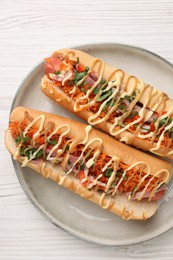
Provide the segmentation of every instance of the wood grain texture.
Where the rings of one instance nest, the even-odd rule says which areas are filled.
[[[92,259],[128,259],[173,259],[173,229],[154,239],[137,245],[118,247],[103,247],[77,239],[59,228],[55,227],[39,214],[27,199],[18,181],[13,168],[10,156],[6,150],[3,141],[4,131],[7,126],[10,108],[13,97],[21,81],[33,66],[56,49],[76,45],[95,42],[119,42],[141,46],[157,53],[173,63],[173,0],[155,0],[115,0],[106,0],[85,1],[79,0],[69,1],[51,0],[47,1],[35,0],[24,1],[0,0],[0,73],[1,77],[0,98],[0,160],[1,164],[0,171],[0,259],[4,260],[61,259]]]

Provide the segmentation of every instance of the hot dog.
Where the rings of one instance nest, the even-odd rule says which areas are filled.
[[[151,152],[158,155],[173,159],[173,100],[169,98],[166,94],[147,84],[141,80],[127,73],[85,53],[77,50],[71,50],[67,49],[54,52],[52,56],[45,59],[45,74],[41,83],[41,89],[43,93],[53,100],[85,120],[90,124],[101,129],[117,139],[128,144]]]
[[[111,137],[94,129],[90,126],[65,118],[44,112],[38,111],[23,107],[18,107],[11,112],[9,125],[5,135],[5,143],[7,148],[15,160],[21,162],[21,167],[27,166],[33,169],[44,177],[49,178],[68,189],[112,212],[120,216],[124,219],[135,219],[144,220],[152,216],[158,208],[157,201],[164,196],[166,189],[166,183],[168,183],[171,177],[172,166],[169,163],[143,153],[123,144]]]

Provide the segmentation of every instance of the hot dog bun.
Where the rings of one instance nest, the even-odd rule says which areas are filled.
[[[134,81],[139,82],[138,89],[144,87],[144,90],[142,94],[139,99],[140,104],[145,104],[147,100],[147,108],[152,110],[154,106],[156,108],[153,110],[161,116],[164,111],[169,111],[169,116],[173,118],[173,100],[169,98],[166,94],[160,91],[145,83],[139,79],[121,70],[121,75],[123,72],[123,76],[121,84],[126,86],[126,93],[130,92],[134,85]],[[41,89],[44,94],[57,103],[61,105],[73,113],[85,120],[89,123],[98,128],[113,136],[115,135],[111,133],[112,123],[106,120],[95,124],[90,123],[89,119],[93,114],[90,110],[76,111],[74,109],[75,101],[62,91],[55,83],[50,80],[46,74],[45,74],[42,80],[41,85]],[[160,144],[156,150],[156,143],[148,139],[150,138],[141,139],[135,134],[127,130],[123,131],[114,137],[119,140],[143,150],[147,150],[151,152],[168,158],[173,159],[172,148],[167,147]],[[65,56],[69,54],[74,59],[79,58],[81,64],[91,67],[96,58],[88,54],[78,50],[65,49],[54,52],[52,56],[55,56],[61,54]],[[118,70],[120,70],[104,62],[104,68],[102,76],[103,79],[108,80],[111,74]],[[114,131],[115,132],[119,130],[119,127],[115,126]],[[158,107],[157,105],[159,100],[161,100]],[[151,93],[153,93],[151,97]],[[114,77],[111,78],[114,79]]]
[[[49,178],[68,189],[91,201],[103,207],[103,208],[109,205],[107,209],[111,212],[120,216],[125,219],[136,219],[143,220],[152,216],[156,211],[158,206],[156,202],[150,201],[150,202],[143,198],[141,201],[130,201],[125,194],[120,194],[112,196],[106,195],[103,200],[101,205],[100,205],[101,193],[90,190],[90,191],[81,185],[80,180],[70,174],[65,173],[61,166],[57,165],[53,165],[48,161],[46,159],[44,171],[43,170],[43,161],[39,161],[36,163],[33,161],[28,162],[27,166],[33,169],[45,178]],[[142,161],[149,165],[151,175],[154,175],[159,171],[163,179],[168,182],[171,176],[172,166],[166,162],[143,153],[121,143],[109,136],[94,129],[92,129],[88,138],[88,142],[96,138],[100,138],[103,142],[102,151],[110,156],[116,155],[117,157],[121,158],[123,162],[130,165],[137,162]],[[22,120],[26,111],[28,112],[30,116],[34,119],[42,115],[45,117],[44,126],[49,122],[54,122],[56,127],[63,124],[69,125],[70,131],[67,137],[74,139],[79,142],[85,138],[85,133],[86,125],[72,120],[44,112],[38,111],[23,107],[18,107],[10,114],[10,122]],[[7,148],[14,158],[22,163],[25,159],[19,155],[16,156],[17,149],[14,138],[13,138],[9,129],[7,129],[5,135],[5,143]],[[168,174],[162,173],[161,169],[167,170]]]

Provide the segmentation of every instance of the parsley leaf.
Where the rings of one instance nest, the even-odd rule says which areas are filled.
[[[67,160],[69,161],[67,161],[68,165],[71,165],[71,161]]]
[[[21,147],[20,154],[22,156],[27,156],[29,160],[30,158],[30,156],[33,155],[33,154],[37,149],[33,147],[31,147],[31,148],[27,150],[26,147]]]
[[[95,89],[91,92],[95,95],[97,95],[100,89],[98,87],[94,88]]]
[[[138,112],[136,111],[132,111],[130,115],[129,114],[129,118],[133,118],[134,116],[138,115]]]
[[[81,164],[80,166],[80,170],[84,170],[85,166],[85,164]]]
[[[132,102],[136,97],[136,92],[134,91],[132,95],[133,96],[127,95],[124,97],[127,101]]]
[[[59,71],[55,71],[54,73],[55,75],[59,75],[61,73],[60,69]]]
[[[27,148],[22,146],[20,149],[20,154],[21,156],[25,156],[25,149]]]
[[[27,136],[23,139],[23,143],[26,143],[30,141],[31,139],[31,138]]]
[[[110,178],[113,172],[113,169],[109,168],[108,168],[105,173],[105,176],[109,178],[109,176]]]
[[[106,114],[107,108],[111,106],[112,107],[117,103],[111,99],[111,100],[108,101],[103,108],[103,110]]]
[[[39,150],[36,154],[34,159],[36,159],[42,156],[43,154],[44,156],[44,152],[42,148],[41,150]]]
[[[133,197],[135,192],[136,192],[137,188],[138,187],[134,187],[132,191],[131,192],[130,196]]]
[[[82,72],[76,72],[75,74],[74,83],[77,84],[77,82],[81,80],[87,73],[86,71]]]
[[[88,67],[87,65],[85,69],[87,73],[90,69],[89,65]]]
[[[24,139],[23,134],[19,134],[15,140],[16,143],[21,143],[21,142],[25,143],[25,144],[31,140],[31,138],[27,136],[26,136]]]
[[[52,145],[56,145],[57,144],[57,140],[55,139],[51,140],[47,140],[47,143]]]
[[[169,131],[170,131],[170,138],[173,139],[173,127],[171,127]]]
[[[15,140],[16,143],[21,143],[23,139],[23,134],[19,134]]]
[[[117,177],[122,177],[123,173],[123,171],[122,170],[118,170],[116,174]]]
[[[103,79],[98,83],[101,85],[105,84],[106,82],[107,81]]]
[[[103,91],[103,94],[99,97],[97,98],[97,102],[105,100],[106,98],[111,96],[112,94],[112,90],[109,90],[104,93]]]
[[[70,146],[68,144],[67,146],[66,144],[65,148],[64,152],[65,151],[69,150]]]
[[[85,93],[87,92],[82,86],[81,91]]]
[[[133,101],[136,97],[136,91],[134,91],[132,95],[132,99]]]
[[[167,119],[168,118],[164,118],[159,121],[159,126],[162,126],[166,123]]]
[[[110,100],[105,104],[108,106],[114,107],[113,106],[117,103],[111,99],[112,100]],[[113,101],[113,102],[112,103],[112,101]]]
[[[74,80],[69,80],[71,81],[68,81],[67,85],[68,83],[68,86],[71,86],[75,84]]]
[[[172,122],[172,118],[169,118],[167,125],[171,124]]]
[[[127,95],[126,94],[125,99],[130,102],[133,101],[131,100],[131,96]]]
[[[118,170],[116,174],[116,176],[120,178],[122,177],[122,175],[124,180],[128,179],[127,178],[127,176],[125,174],[124,177],[123,174],[124,172],[122,170]]]
[[[104,113],[108,112],[107,111],[107,107],[109,106],[105,105],[103,108]]]
[[[118,107],[120,110],[124,110],[126,107],[125,103],[122,102]]]

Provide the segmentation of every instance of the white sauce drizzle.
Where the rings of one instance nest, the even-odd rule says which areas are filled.
[[[85,174],[85,178],[80,182],[83,183],[89,178],[90,182],[87,187],[89,189],[96,185],[99,185],[105,187],[105,193],[103,192],[99,201],[100,205],[106,208],[110,206],[111,202],[111,199],[107,201],[106,205],[103,205],[103,201],[106,193],[111,187],[112,183],[116,180],[117,170],[119,166],[120,159],[114,155],[110,159],[103,167],[100,174],[95,179],[91,176],[88,176],[89,168],[92,167],[95,162],[101,153],[103,148],[103,143],[102,139],[98,138],[93,138],[89,141],[89,135],[92,129],[92,128],[89,124],[85,129],[85,138],[78,143],[72,141],[69,145],[70,140],[67,140],[66,144],[64,144],[64,148],[68,143],[69,148],[64,159],[67,161],[71,151],[75,145],[80,144],[84,145],[81,154],[78,158],[73,164],[71,168],[65,173],[68,174],[72,173],[75,166],[82,161],[85,165],[87,169],[84,170]],[[55,134],[59,133],[59,138],[57,143],[49,152],[46,159],[47,161],[51,161],[53,163],[57,163],[59,156],[63,154],[65,148],[61,149],[58,149],[61,144],[63,137],[67,136],[70,132],[70,126],[67,124],[61,124],[52,132],[47,136],[48,142]],[[124,179],[128,171],[134,168],[135,170],[138,169],[140,173],[145,172],[145,174],[140,180],[135,190],[136,193],[139,190],[140,186],[151,173],[150,166],[145,162],[138,162],[134,163],[127,168],[114,186],[112,195],[116,194],[120,185]],[[142,191],[138,199],[141,200],[146,192],[148,187],[154,178],[158,176],[162,173],[165,173],[164,180],[156,185],[151,194],[149,199],[151,199],[154,194],[159,187],[168,180],[169,176],[169,170],[163,169],[154,174],[150,179],[150,180]],[[37,122],[40,121],[37,132],[34,134],[33,138],[34,140],[44,133],[44,128],[45,117],[44,115],[40,115],[33,120],[25,129],[23,136],[25,137],[30,128]],[[29,160],[26,155],[21,167],[25,167],[29,161],[33,160],[38,152],[42,149],[44,149],[44,143],[32,154],[31,152]],[[101,182],[100,179],[110,166],[113,171],[107,183],[107,184]],[[45,162],[43,162],[41,169],[43,175],[48,178],[51,173],[49,170],[47,174],[45,167]],[[86,158],[88,157],[89,153],[84,154],[87,149],[90,149],[91,153],[93,151],[92,157],[87,161]],[[17,147],[17,151],[14,157],[17,158],[19,155],[21,144]],[[62,185],[66,177],[67,176],[61,176],[59,182]],[[53,156],[53,154],[56,150],[56,156]],[[163,116],[169,116],[169,112],[167,114]],[[173,126],[172,122],[169,127]],[[29,146],[26,150],[30,148]],[[132,196],[128,198],[131,199]]]
[[[50,140],[52,136],[58,132],[60,130],[64,128],[67,129],[63,131],[61,135],[60,133],[59,139],[57,144],[52,148],[47,156],[47,160],[49,160],[53,162],[54,163],[56,162],[58,158],[63,152],[62,148],[61,150],[57,150],[60,145],[62,141],[62,138],[67,135],[70,131],[70,126],[66,124],[63,124],[59,126],[47,137],[48,142]],[[51,158],[51,156],[57,149],[56,156],[52,156]]]
[[[151,138],[151,142],[154,142],[159,125],[159,121],[167,116],[159,116],[156,125],[156,130],[147,134],[141,134],[140,130],[142,125],[141,121],[146,122],[163,102],[165,97],[163,93],[157,89],[153,88],[148,85],[146,86],[142,80],[139,80],[133,76],[129,76],[125,83],[123,83],[124,76],[124,72],[118,69],[111,74],[110,78],[113,78],[108,83],[107,87],[103,91],[107,91],[116,87],[115,91],[113,91],[112,95],[105,99],[100,106],[98,111],[93,115],[88,118],[88,122],[92,125],[96,125],[107,121],[112,113],[116,110],[119,105],[119,101],[127,95],[132,95],[135,90],[138,93],[135,99],[131,102],[127,112],[118,117],[115,118],[114,123],[110,126],[109,131],[112,136],[119,136],[123,132],[128,130],[132,125],[139,124],[132,136],[129,135],[120,139],[120,140],[130,144],[136,136],[143,139]],[[97,80],[92,87],[88,89],[85,95],[76,99],[73,108],[75,112],[84,110],[88,109],[96,103],[98,98],[103,94],[102,90],[105,85],[100,87],[100,90],[93,100],[89,100],[89,96],[98,85],[103,76],[104,70],[104,62],[99,59],[95,59],[91,67],[89,72],[91,72],[93,68],[96,64],[100,63],[101,65],[98,72],[99,76]],[[148,95],[151,98],[146,98],[145,102],[139,113],[140,117],[136,120],[130,123],[125,126],[122,126],[123,121],[130,115],[136,104],[141,98],[144,93],[149,86],[150,87]],[[162,142],[164,138],[164,133],[172,127],[171,123],[164,131],[160,137],[155,147],[150,149],[150,151],[156,154],[161,154],[156,151],[160,149]],[[107,112],[105,116],[101,118],[100,115],[108,101],[110,101],[111,99],[113,103],[116,99],[116,103],[113,107],[109,106]],[[149,113],[146,109],[149,104],[153,96],[155,96],[158,98],[158,102],[154,104]],[[84,81],[87,75],[79,81],[68,94],[72,94],[72,98],[76,91],[76,86],[80,86]],[[172,155],[173,151],[168,146],[166,150],[164,155]],[[133,80],[134,82],[132,86],[130,86],[130,90],[128,93],[127,91],[130,80]],[[167,111],[167,115],[173,116],[172,108]],[[120,125],[121,129],[117,130],[116,126]],[[119,96],[120,92],[122,94]],[[168,143],[171,145],[171,142]]]
[[[40,125],[39,126],[38,130],[33,136],[33,140],[37,139],[39,137],[40,133],[43,129],[45,118],[45,116],[43,115],[41,115],[37,117],[26,127],[24,132],[23,135],[25,137],[28,131],[36,122],[41,121]]]

